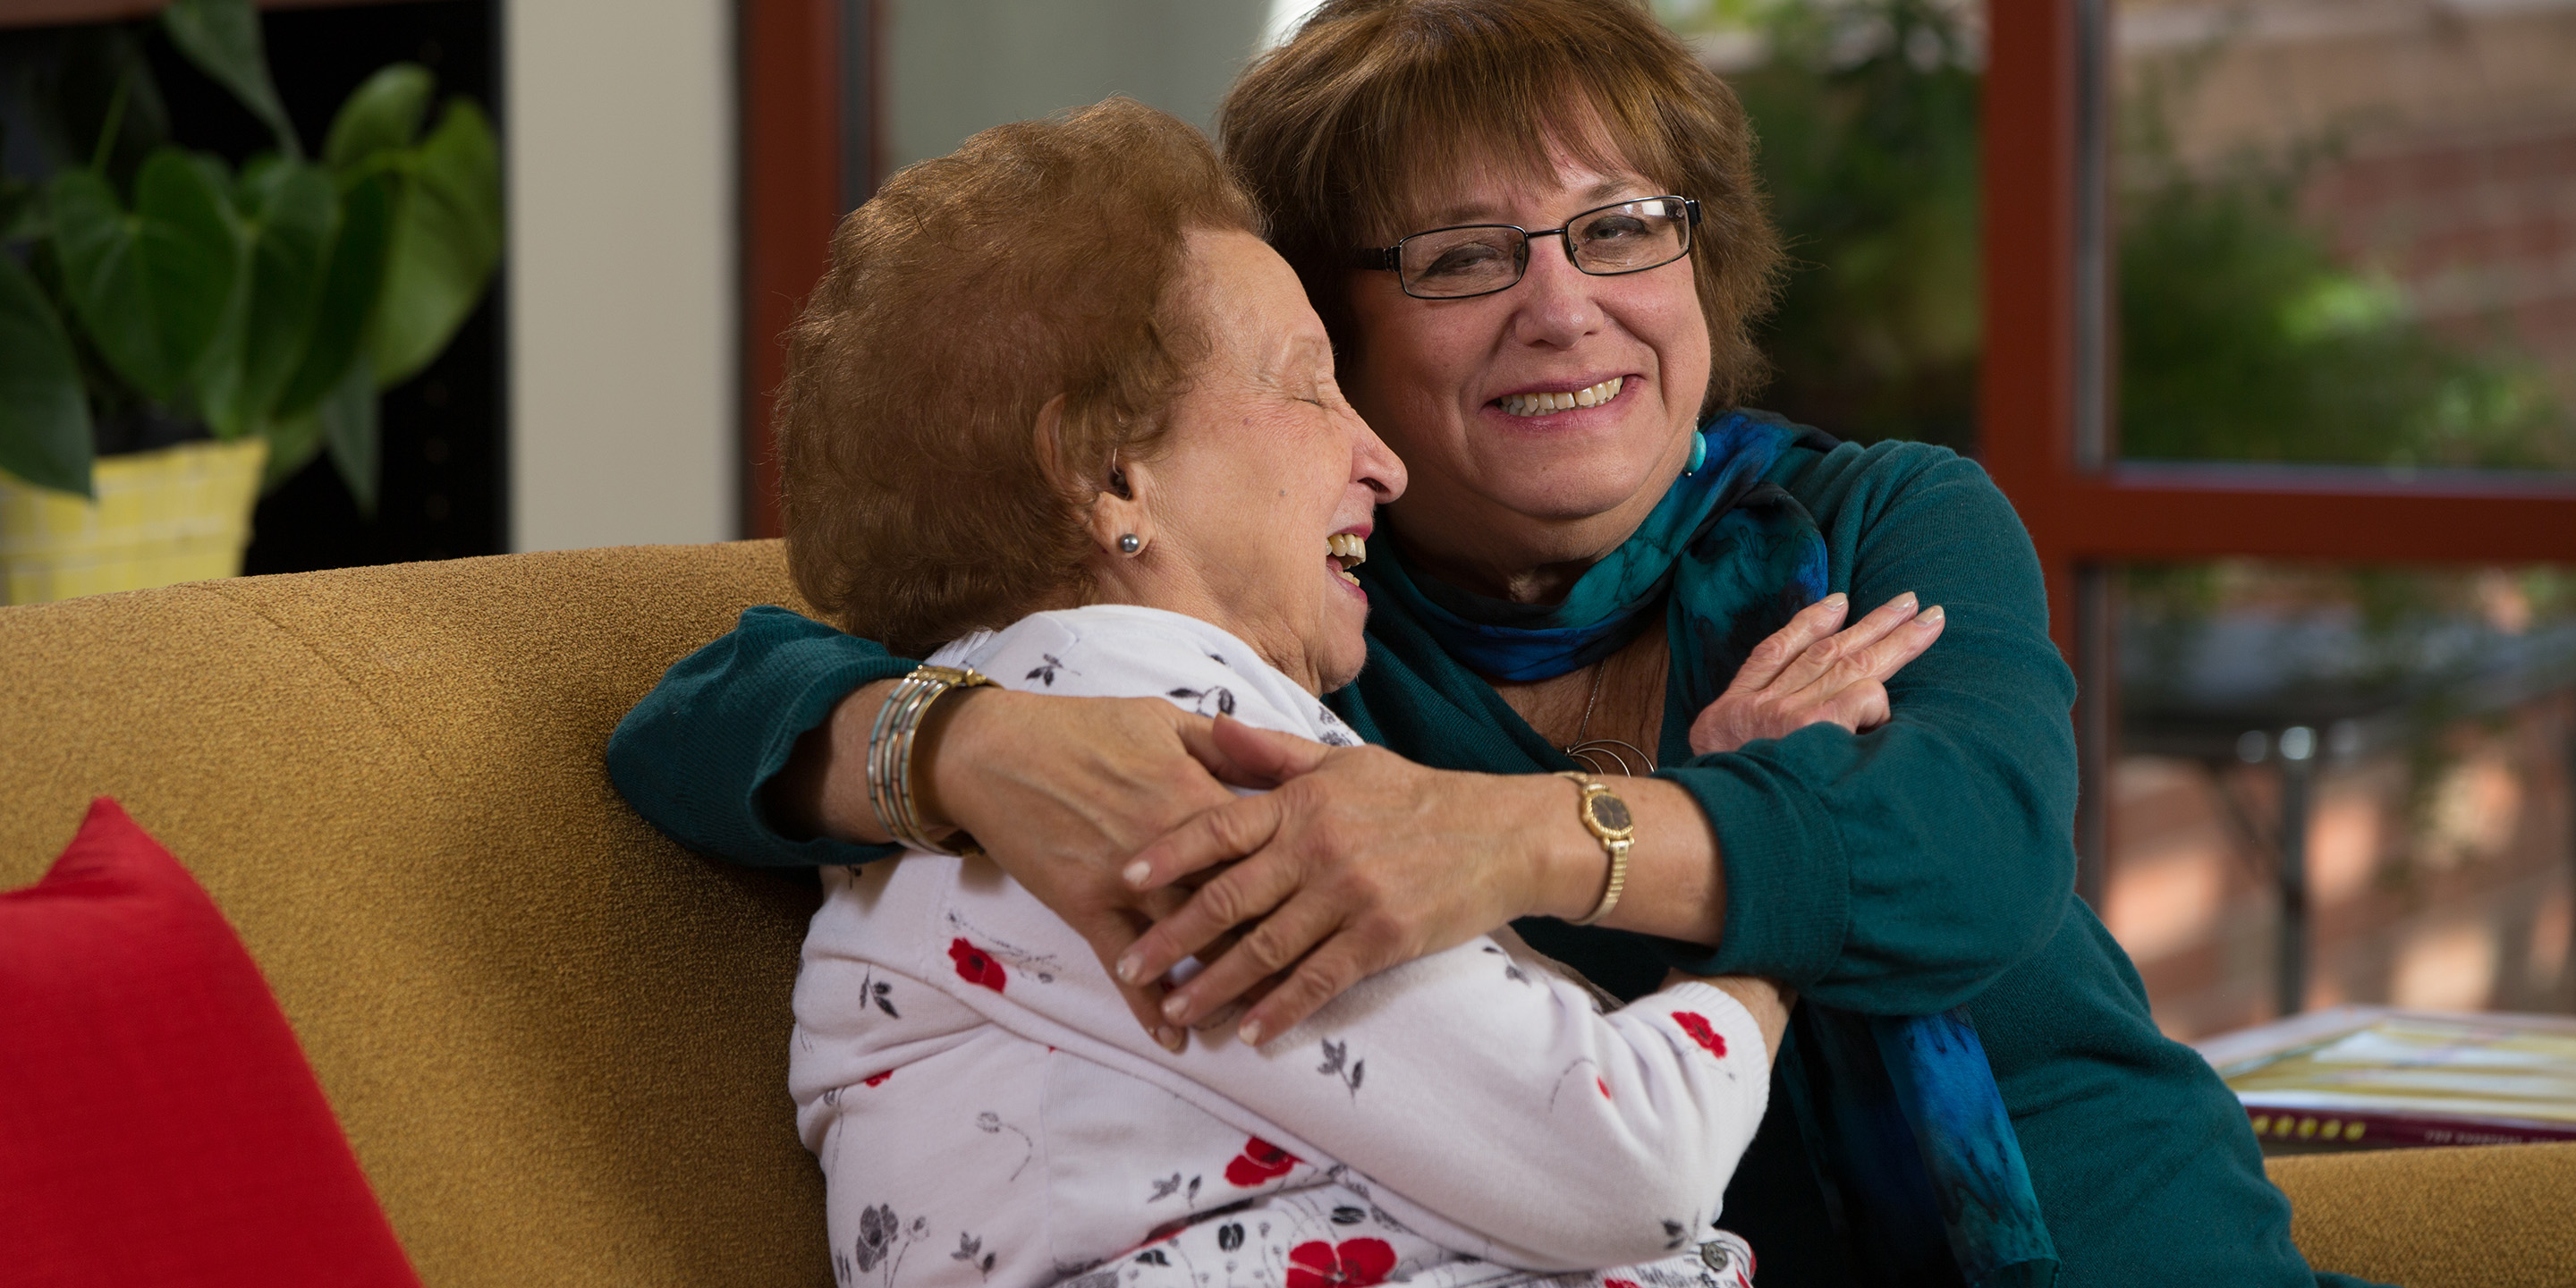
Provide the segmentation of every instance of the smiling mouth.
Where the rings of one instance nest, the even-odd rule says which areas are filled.
[[[1350,570],[1365,562],[1367,556],[1365,538],[1355,533],[1335,533],[1327,537],[1327,561],[1332,564],[1338,576],[1355,586],[1361,584]]]
[[[1624,384],[1624,377],[1615,377],[1579,390],[1514,394],[1496,400],[1495,405],[1508,416],[1531,417],[1607,403],[1617,396]]]

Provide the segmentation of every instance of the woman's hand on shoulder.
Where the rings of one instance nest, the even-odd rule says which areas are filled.
[[[1885,723],[1891,714],[1885,681],[1928,648],[1941,634],[1945,616],[1940,606],[1918,611],[1916,597],[1908,591],[1847,628],[1838,630],[1848,611],[1848,598],[1838,592],[1807,607],[1753,649],[1725,692],[1695,718],[1688,738],[1694,756],[1733,751],[1756,740],[1783,737],[1816,723],[1833,723],[1858,734]]]
[[[1565,815],[1561,781],[1542,777],[1505,777],[1428,769],[1380,747],[1330,748],[1219,719],[1213,740],[1231,762],[1228,778],[1279,786],[1201,814],[1138,853],[1125,875],[1137,891],[1163,891],[1214,868],[1184,906],[1146,931],[1116,968],[1122,981],[1156,980],[1185,957],[1200,956],[1206,967],[1170,993],[1164,1014],[1174,1024],[1220,1022],[1236,1003],[1249,1002],[1238,1032],[1254,1044],[1285,1032],[1367,975],[1467,941],[1521,916],[1549,912],[1546,865],[1535,847],[1509,843],[1538,830],[1514,820]]]

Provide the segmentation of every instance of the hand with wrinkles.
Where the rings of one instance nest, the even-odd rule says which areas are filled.
[[[1331,748],[1220,718],[1212,739],[1236,778],[1277,780],[1278,788],[1204,813],[1142,851],[1125,872],[1138,891],[1162,891],[1181,878],[1212,872],[1181,910],[1159,920],[1113,968],[1125,985],[1154,980],[1186,956],[1208,963],[1163,1003],[1166,1021],[1194,1026],[1250,1003],[1238,1032],[1254,1044],[1288,1029],[1358,980],[1388,967],[1453,946],[1519,917],[1566,902],[1550,898],[1546,857],[1535,842],[1558,817],[1572,818],[1568,785],[1553,777],[1480,775],[1430,769],[1379,747]]]
[[[1884,681],[1928,648],[1941,634],[1946,618],[1940,605],[1918,611],[1916,595],[1907,591],[1848,628],[1837,631],[1848,612],[1848,597],[1838,592],[1814,603],[1753,649],[1725,692],[1695,718],[1688,738],[1694,756],[1732,751],[1759,739],[1782,737],[1817,723],[1832,723],[1859,734],[1886,722],[1891,713]]]

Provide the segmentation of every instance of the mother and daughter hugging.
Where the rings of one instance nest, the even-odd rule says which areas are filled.
[[[695,849],[746,863],[819,867],[825,895],[804,946],[789,1064],[800,1132],[824,1168],[834,1275],[850,1288],[1365,1288],[1373,1284],[1737,1288],[1786,1284],[2313,1284],[2235,1101],[2196,1056],[2157,1033],[2135,971],[2072,890],[2072,681],[2049,641],[2041,576],[2020,523],[1975,464],[1922,444],[1854,445],[1744,409],[1764,366],[1753,341],[1782,253],[1753,179],[1751,130],[1730,91],[1632,0],[1333,0],[1241,77],[1219,114],[1223,156],[1189,125],[1126,100],[994,129],[893,176],[833,237],[830,268],[793,330],[779,416],[787,554],[799,590],[833,625],[767,607],[674,668],[616,732],[609,767],[638,810]]]

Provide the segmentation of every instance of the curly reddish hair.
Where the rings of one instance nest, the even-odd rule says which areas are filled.
[[[1129,99],[1115,98],[1057,118],[1008,124],[976,134],[954,153],[901,169],[836,229],[828,270],[788,335],[787,377],[777,399],[783,519],[790,570],[802,595],[843,628],[914,657],[977,628],[999,627],[1087,587],[1084,511],[1099,485],[1068,489],[1053,480],[1107,480],[1117,459],[1151,452],[1165,429],[1167,409],[1211,344],[1184,290],[1187,233],[1201,230],[1263,232],[1261,217],[1196,128]],[[1037,429],[1042,407],[1065,397],[1057,434],[1043,443]]]
[[[1602,173],[1632,170],[1663,190],[1699,200],[1704,218],[1691,250],[1696,292],[1713,344],[1704,412],[1739,404],[1761,386],[1769,370],[1750,332],[1774,302],[1782,251],[1756,180],[1751,126],[1733,92],[1635,0],[1329,0],[1290,40],[1256,62],[1233,86],[1220,108],[1219,135],[1227,160],[1272,221],[1274,245],[1300,275],[1346,366],[1363,359],[1347,305],[1350,253],[1421,230],[1424,213],[1467,166],[1492,163],[1517,180],[1552,184],[1551,144]]]

